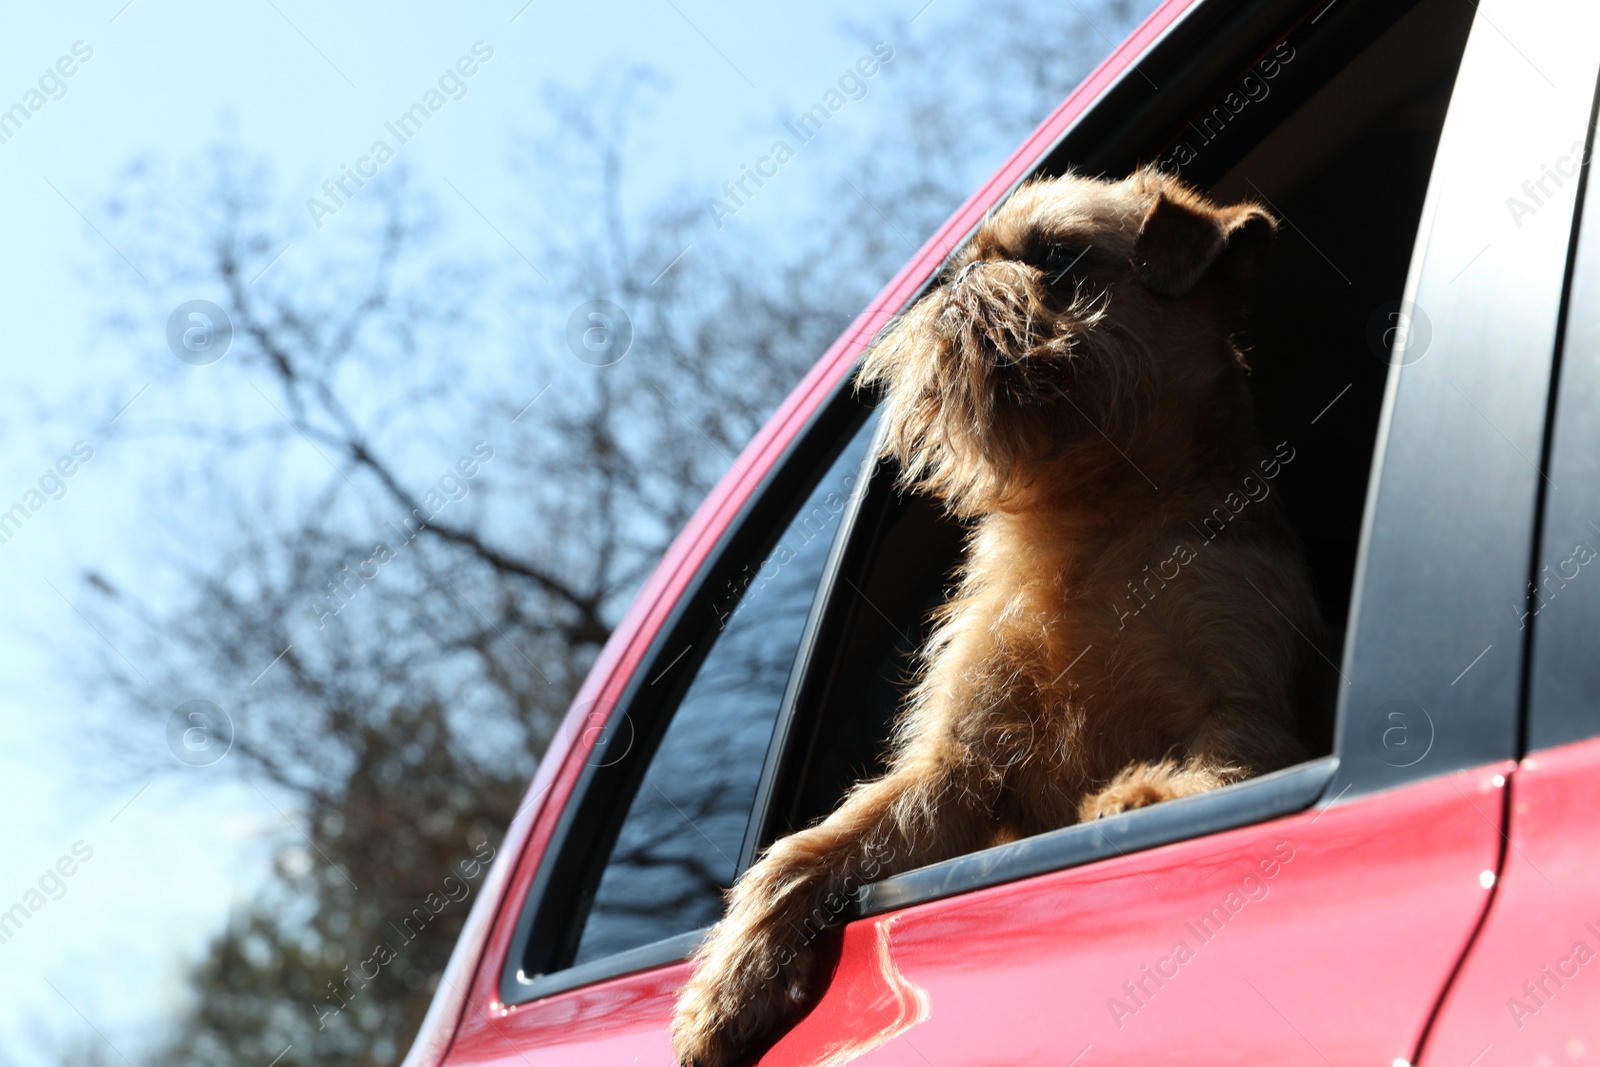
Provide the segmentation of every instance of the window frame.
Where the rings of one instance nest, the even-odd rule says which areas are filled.
[[[574,966],[568,964],[531,976],[523,971],[531,950],[569,959],[582,931],[571,931],[569,921],[585,882],[599,877],[608,852],[599,845],[610,841],[628,806],[617,798],[632,798],[635,775],[641,777],[651,760],[643,757],[624,769],[620,756],[610,761],[606,754],[615,746],[645,744],[652,755],[711,643],[696,640],[704,631],[704,615],[719,600],[726,583],[784,533],[774,526],[800,493],[833,462],[865,420],[872,416],[872,407],[855,394],[852,378],[845,376],[817,406],[728,523],[676,602],[607,716],[606,730],[593,748],[556,823],[520,909],[498,984],[501,1003],[515,1005],[686,958],[704,931],[691,931]],[[652,682],[670,670],[671,685],[652,693]],[[683,656],[686,641],[705,646]],[[630,731],[613,729],[620,720],[629,723]]]

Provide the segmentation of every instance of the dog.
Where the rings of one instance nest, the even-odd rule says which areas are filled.
[[[1213,789],[1304,760],[1295,712],[1316,691],[1321,621],[1306,566],[1276,497],[1253,491],[1294,457],[1287,442],[1269,456],[1257,441],[1245,358],[1237,343],[1248,283],[1277,225],[1255,202],[1221,206],[1161,171],[1146,168],[1119,182],[1070,175],[1026,183],[989,216],[922,297],[872,344],[858,371],[858,388],[882,390],[879,453],[898,462],[904,489],[932,494],[970,528],[954,594],[939,613],[893,735],[886,774],[856,785],[826,820],[777,841],[731,888],[729,910],[701,946],[671,1023],[674,1053],[684,1067],[727,1067],[808,1002],[814,947],[796,933],[863,882],[1030,835]]]

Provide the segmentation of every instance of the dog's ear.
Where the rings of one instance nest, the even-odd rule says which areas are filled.
[[[1194,198],[1175,198],[1161,191],[1145,219],[1135,242],[1134,267],[1149,287],[1162,296],[1179,297],[1189,293],[1211,269],[1224,270],[1232,277],[1244,277],[1276,231],[1276,220],[1262,208],[1249,202],[1222,208]]]

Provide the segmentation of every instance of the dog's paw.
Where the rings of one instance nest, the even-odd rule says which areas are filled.
[[[738,931],[720,928],[712,932],[690,981],[680,991],[670,1031],[676,1060],[683,1067],[730,1067],[756,1042],[767,1036],[797,1002],[791,991],[799,988],[809,953],[782,949],[774,938],[748,928]]]
[[[676,1062],[682,1067],[729,1067],[742,1050],[742,1043],[736,1035],[743,982],[737,974],[729,974],[716,949],[718,945],[714,939],[710,946],[714,953],[700,963],[689,982],[680,992],[671,1026],[672,1043]]]
[[[1124,769],[1104,788],[1083,798],[1079,806],[1079,820],[1086,822],[1166,801],[1209,791],[1250,776],[1248,767],[1228,763],[1193,759],[1181,764],[1169,759],[1158,762],[1134,764]]]
[[[683,1067],[729,1067],[742,1050],[730,1037],[723,1014],[703,996],[695,996],[692,988],[686,988],[680,999],[672,1024],[672,1045],[676,1063]]]
[[[1080,821],[1087,822],[1094,821],[1156,803],[1165,798],[1152,795],[1147,792],[1138,796],[1124,794],[1112,795],[1103,792],[1086,798],[1080,805]]]
[[[1155,764],[1137,764],[1122,771],[1104,788],[1083,798],[1079,806],[1079,821],[1088,822],[1133,810],[1178,797],[1186,792],[1175,778],[1179,768],[1169,761]]]

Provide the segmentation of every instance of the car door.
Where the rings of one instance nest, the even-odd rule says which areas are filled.
[[[816,1007],[765,1054],[763,1064],[1116,1063],[1405,1063],[1416,1059],[1439,1001],[1483,916],[1499,870],[1507,780],[1513,777],[1524,648],[1516,604],[1524,600],[1542,473],[1528,457],[1540,455],[1577,183],[1544,182],[1537,222],[1508,217],[1503,198],[1569,146],[1585,144],[1596,80],[1595,16],[1569,3],[1482,4],[1467,37],[1430,179],[1400,317],[1391,359],[1339,685],[1336,755],[1219,791],[1006,845],[866,886],[859,918],[844,928],[833,974]],[[834,593],[894,616],[892,585],[876,588],[872,563]],[[1316,28],[1303,21],[1265,53],[1314,57]],[[1318,404],[1300,411],[1299,447],[1317,449]],[[1385,58],[1410,29],[1400,25],[1368,48]],[[1477,1049],[1458,1045],[1435,1062],[1465,1065]],[[1597,758],[1588,747],[1562,767],[1569,777]],[[1315,121],[1331,109],[1313,96],[1301,108]],[[1245,172],[1220,179],[1264,188]],[[826,668],[852,679],[848,660]],[[771,772],[781,802],[785,769]],[[1252,152],[1241,167],[1268,166]],[[883,554],[904,566],[899,545]],[[1596,1003],[1572,996],[1574,1011]]]

